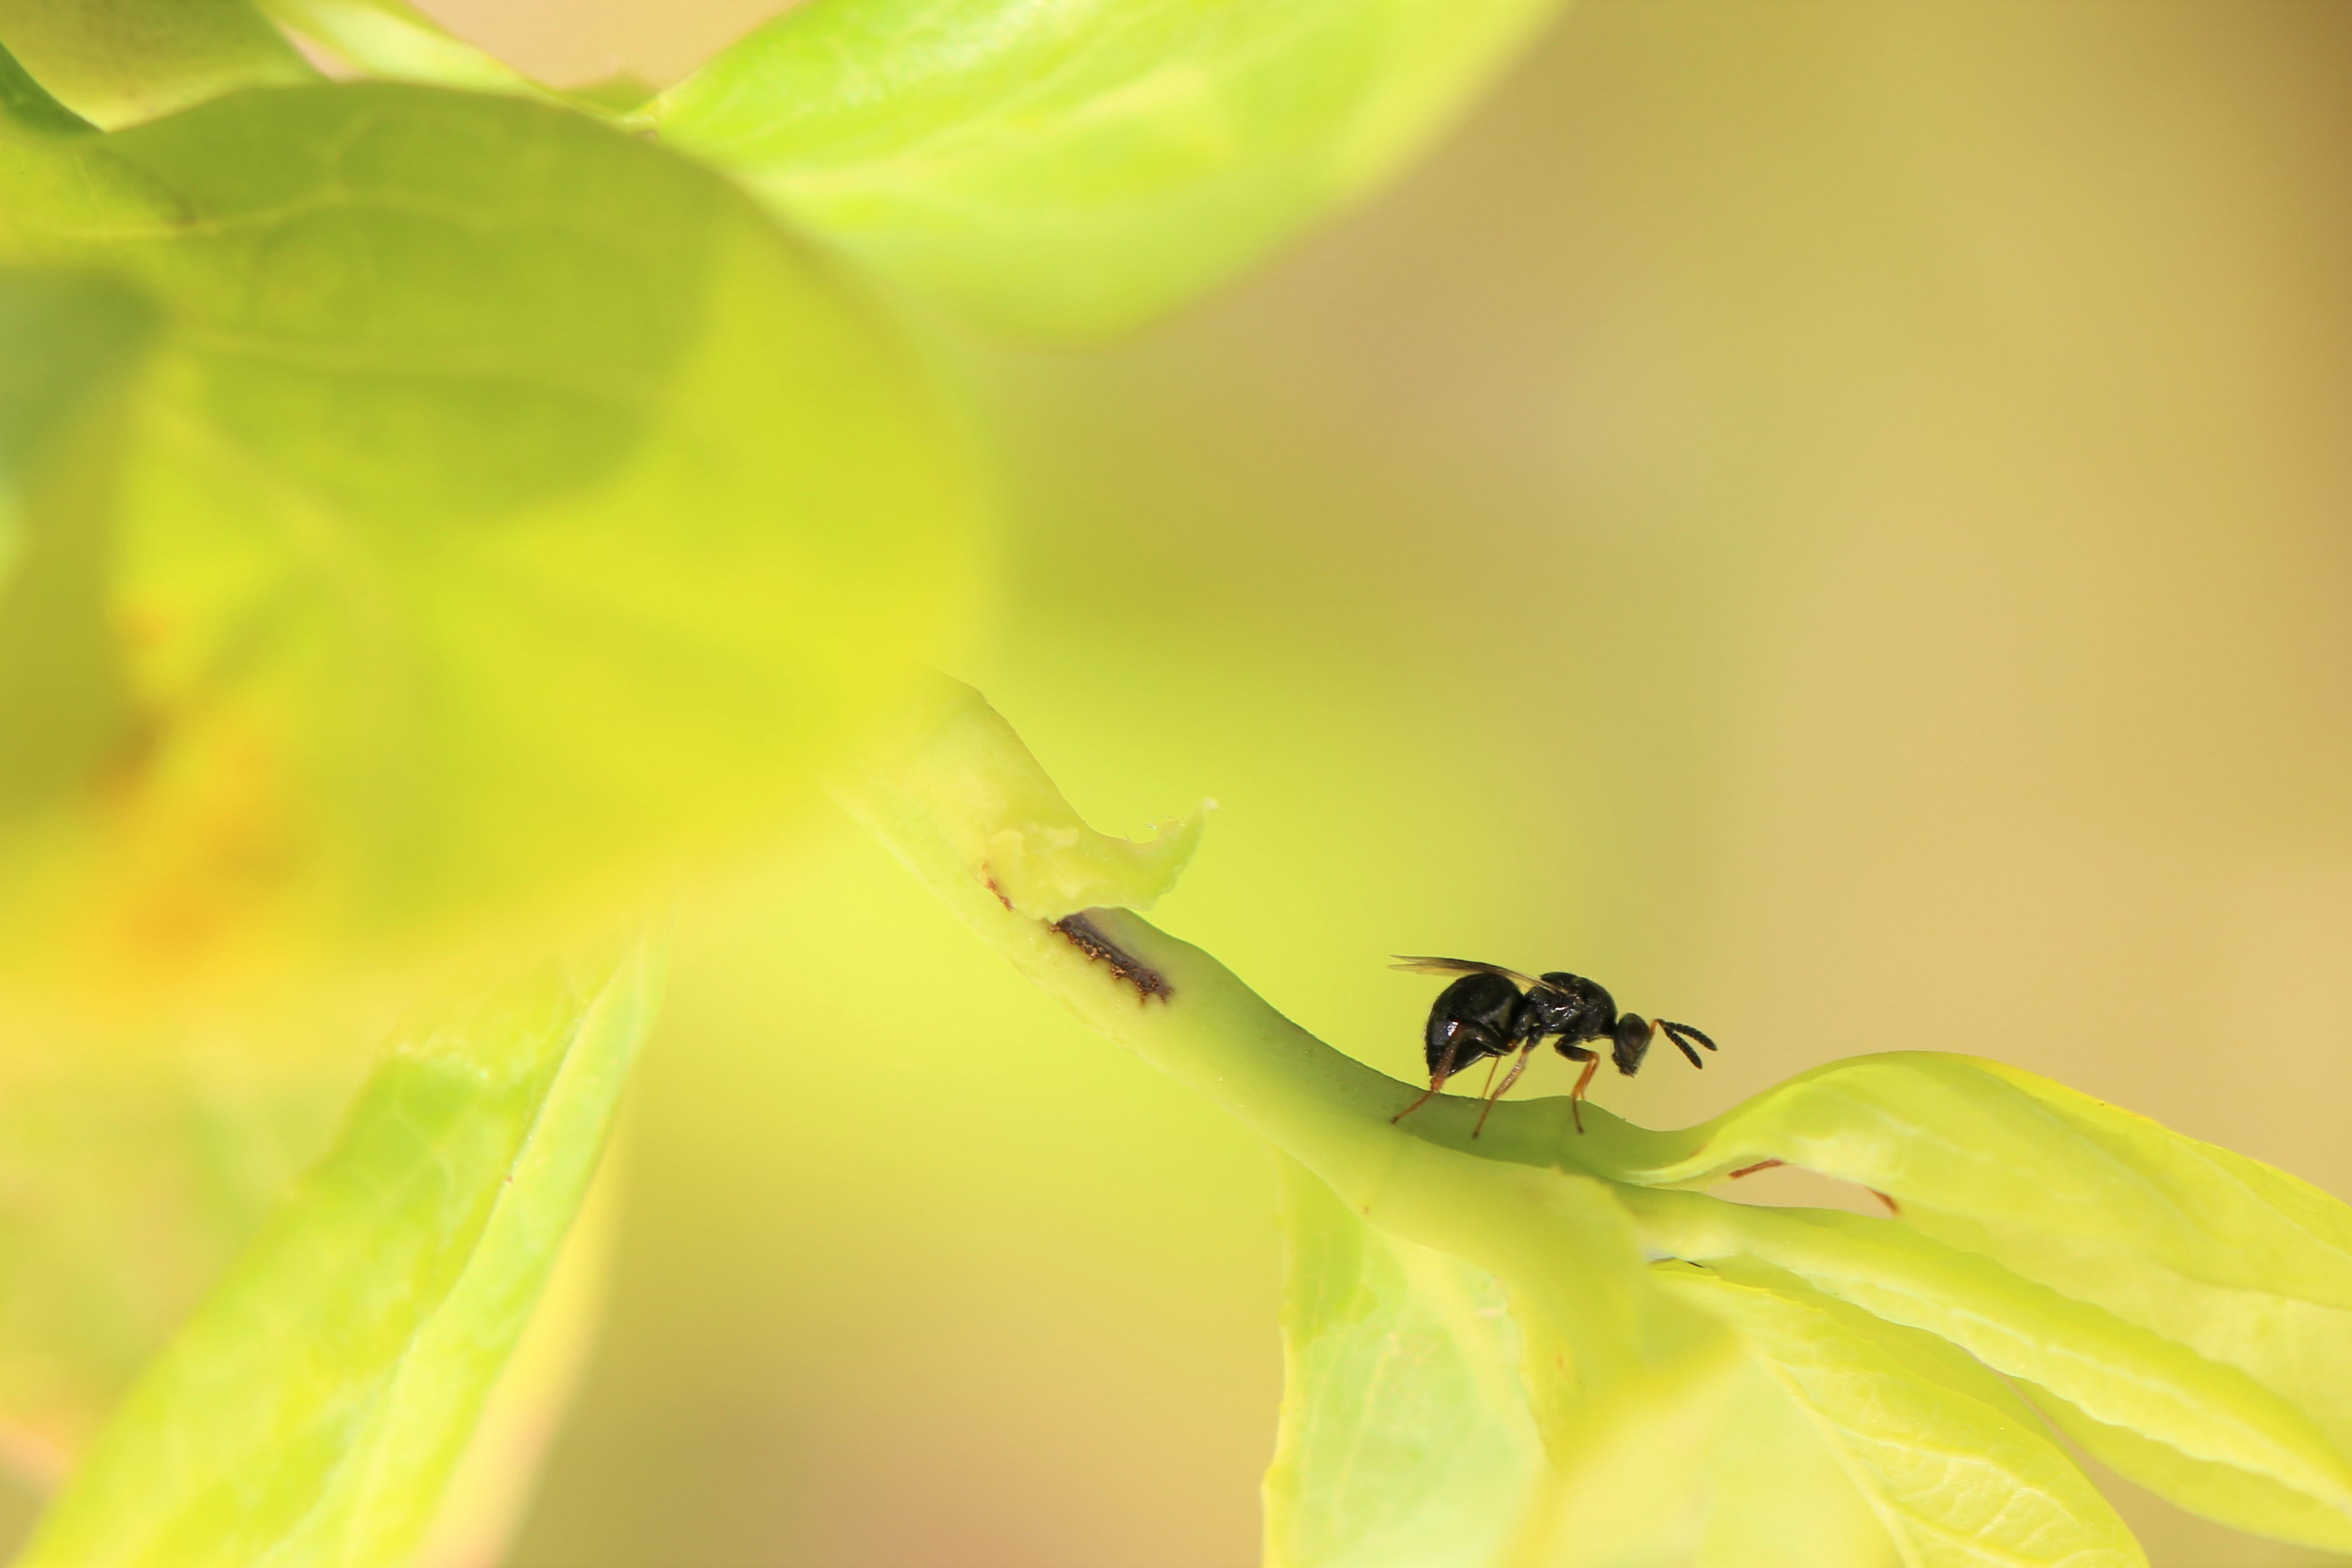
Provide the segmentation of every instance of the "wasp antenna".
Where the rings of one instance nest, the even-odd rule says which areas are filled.
[[[1710,1051],[1717,1051],[1719,1047],[1706,1033],[1687,1024],[1665,1022],[1662,1020],[1663,1026],[1670,1030],[1679,1031],[1689,1036]]]
[[[1696,1069],[1704,1067],[1703,1060],[1685,1037],[1685,1035],[1695,1037],[1711,1052],[1717,1049],[1714,1043],[1698,1031],[1688,1026],[1659,1020],[1659,1026]]]

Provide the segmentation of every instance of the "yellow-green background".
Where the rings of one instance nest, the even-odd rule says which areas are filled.
[[[1702,1077],[1668,1054],[1601,1096],[1643,1121],[1688,1121],[1819,1059],[1897,1047],[1999,1055],[2352,1194],[2352,5],[2301,0],[1588,0],[1416,174],[1220,300],[1104,352],[955,348],[999,451],[1007,512],[995,623],[964,663],[1099,826],[1130,832],[1213,794],[1223,808],[1166,919],[1342,1048],[1406,1074],[1432,984],[1385,971],[1390,952],[1450,952],[1597,974],[1630,1005],[1699,1022],[1725,1047]],[[670,1005],[633,1109],[616,1275],[598,1348],[513,1560],[528,1568],[1243,1568],[1278,1391],[1269,1176],[1247,1137],[1031,994],[853,830],[820,816],[684,915]],[[443,0],[433,8],[474,38],[557,78],[678,71],[767,9],[756,0]],[[2131,1500],[2161,1568],[2315,1563]]]

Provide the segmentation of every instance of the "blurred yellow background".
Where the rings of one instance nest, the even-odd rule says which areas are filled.
[[[1725,1047],[1702,1077],[1670,1054],[1599,1096],[1639,1120],[1680,1124],[1823,1058],[1891,1047],[1978,1051],[2017,1062],[2352,1195],[2352,6],[2294,0],[1588,0],[1412,177],[1227,296],[1136,341],[1092,353],[955,346],[1001,454],[1009,516],[999,621],[967,666],[1099,826],[1130,832],[1212,794],[1223,804],[1200,861],[1160,914],[1343,1049],[1408,1077],[1432,984],[1385,970],[1391,952],[1448,952],[1598,975],[1630,1006],[1696,1021]],[[1239,1568],[1255,1560],[1255,1495],[1278,1394],[1269,1176],[1248,1137],[1030,994],[854,830],[818,818],[686,917],[670,1008],[635,1105],[617,1275],[598,1352],[513,1560],[526,1568]],[[440,0],[431,7],[476,39],[557,78],[675,74],[768,9],[754,0]],[[2272,1568],[2325,1561],[2126,1499],[2160,1568]]]

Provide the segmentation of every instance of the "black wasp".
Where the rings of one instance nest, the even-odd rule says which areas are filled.
[[[1615,1068],[1625,1077],[1639,1072],[1655,1034],[1662,1030],[1696,1068],[1704,1064],[1692,1041],[1712,1052],[1718,1048],[1705,1033],[1690,1026],[1620,1012],[1609,993],[1596,982],[1560,971],[1533,977],[1496,965],[1453,958],[1398,955],[1394,969],[1459,976],[1435,998],[1425,1026],[1423,1049],[1432,1081],[1426,1093],[1391,1120],[1397,1121],[1437,1094],[1451,1077],[1479,1059],[1517,1055],[1500,1085],[1480,1097],[1486,1102],[1473,1135],[1476,1136],[1495,1101],[1510,1089],[1542,1040],[1556,1036],[1555,1047],[1566,1058],[1586,1064],[1571,1093],[1571,1115],[1581,1134],[1580,1102],[1599,1064],[1599,1056],[1581,1042],[1609,1039]]]

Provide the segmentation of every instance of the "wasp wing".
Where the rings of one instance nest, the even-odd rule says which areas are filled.
[[[1536,989],[1542,984],[1533,977],[1504,967],[1481,962],[1434,956],[1392,955],[1397,961],[1390,966],[1397,970],[1433,974],[1489,973],[1505,978],[1526,989]]]

